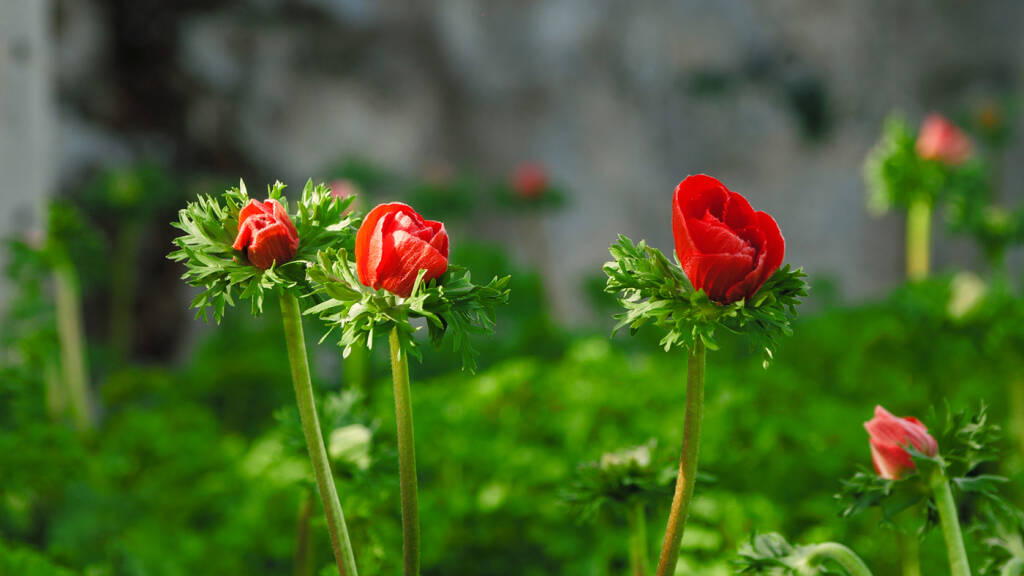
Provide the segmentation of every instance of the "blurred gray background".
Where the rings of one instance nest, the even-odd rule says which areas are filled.
[[[880,293],[903,276],[902,218],[895,214],[875,220],[866,213],[861,166],[889,111],[902,110],[915,125],[928,110],[965,115],[987,100],[1020,93],[1024,47],[1024,3],[1014,0],[971,2],[943,0],[625,2],[612,0],[376,2],[369,0],[47,0],[0,0],[0,227],[0,235],[21,231],[42,195],[68,189],[97,168],[154,158],[176,170],[208,171],[245,177],[253,190],[276,177],[296,186],[352,154],[413,177],[443,166],[503,179],[521,161],[542,162],[570,195],[568,206],[545,220],[553,252],[553,293],[559,314],[571,321],[586,309],[578,296],[582,277],[598,273],[618,232],[671,249],[670,203],[673,186],[689,173],[708,172],[777,217],[787,241],[787,261],[836,280],[842,295],[857,299]],[[1024,180],[1023,150],[1016,144],[1000,163],[1004,200],[1015,204]],[[480,234],[507,243],[528,259],[530,237],[511,221],[478,223]],[[978,260],[967,242],[940,239],[934,253],[936,267]]]

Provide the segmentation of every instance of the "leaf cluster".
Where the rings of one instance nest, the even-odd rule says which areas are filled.
[[[815,546],[793,546],[779,533],[755,534],[739,549],[738,556],[732,563],[737,574],[757,574],[777,576],[806,576],[815,574],[842,575],[846,572],[838,572],[819,562],[812,562],[809,557],[814,550]]]
[[[1024,242],[1024,208],[1010,210],[992,203],[992,190],[979,167],[975,166],[970,169],[962,170],[951,177],[952,184],[948,199],[947,219],[952,232],[970,235],[977,243],[991,264],[1000,264],[1009,248]]]
[[[197,310],[197,317],[207,319],[210,312],[218,323],[222,320],[226,307],[235,305],[235,299],[250,300],[252,314],[261,314],[265,294],[276,289],[306,288],[306,268],[320,250],[330,247],[343,247],[350,244],[356,219],[344,215],[353,198],[339,199],[332,196],[328,187],[308,181],[299,200],[297,214],[293,214],[283,193],[285,185],[279,182],[268,188],[268,198],[278,200],[291,216],[299,235],[299,246],[296,256],[288,262],[263,270],[250,265],[244,253],[231,247],[238,232],[238,213],[250,200],[244,182],[228,190],[219,198],[209,195],[201,195],[179,212],[179,221],[171,225],[184,233],[174,240],[177,247],[168,257],[187,266],[182,279],[201,290],[190,305]]]
[[[575,478],[561,496],[563,502],[580,524],[591,521],[603,510],[625,514],[634,502],[656,499],[669,492],[675,473],[674,468],[657,462],[651,457],[657,443],[653,440],[644,445],[623,452],[605,454],[600,460],[583,463],[578,467]]]
[[[712,301],[703,290],[695,290],[678,264],[669,261],[661,251],[647,245],[645,241],[636,243],[621,234],[617,243],[609,247],[613,260],[604,265],[607,280],[604,291],[617,295],[625,312],[614,316],[618,322],[612,333],[628,326],[631,334],[635,334],[643,325],[650,323],[667,331],[659,343],[667,351],[674,347],[690,349],[698,339],[710,349],[716,349],[715,332],[718,327],[733,333],[744,334],[754,348],[762,350],[766,367],[771,361],[778,337],[792,334],[791,324],[797,315],[796,307],[807,294],[806,276],[801,269],[793,270],[788,264],[776,271],[752,298],[723,305]]]
[[[464,369],[474,371],[476,352],[469,335],[491,333],[495,323],[495,307],[508,301],[510,277],[495,277],[485,285],[473,284],[469,270],[453,265],[438,279],[423,281],[425,271],[421,270],[410,297],[402,298],[384,290],[375,290],[362,284],[359,280],[355,265],[345,249],[328,249],[320,252],[316,261],[309,271],[316,295],[322,302],[307,310],[306,314],[319,316],[331,328],[325,338],[334,331],[340,332],[339,344],[347,357],[353,346],[372,348],[375,334],[396,328],[401,349],[421,360],[420,353],[413,336],[418,329],[409,320],[424,319],[432,345],[439,347],[448,339],[453,349],[461,354]]]

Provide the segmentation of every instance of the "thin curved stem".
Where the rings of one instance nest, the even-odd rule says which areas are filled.
[[[706,348],[702,341],[698,339],[694,342],[688,358],[686,405],[683,442],[678,476],[657,570],[657,576],[669,576],[674,574],[688,511],[689,504],[694,492],[703,414],[705,363]]]
[[[906,269],[908,280],[922,280],[928,276],[930,268],[930,232],[932,212],[931,201],[921,198],[912,200],[907,213],[906,236]]]
[[[315,474],[317,486],[325,511],[335,559],[341,576],[357,576],[355,560],[344,516],[334,482],[317,414],[311,381],[302,324],[301,310],[295,297],[282,290],[280,300],[285,335],[292,377],[304,435]]]
[[[415,455],[415,440],[412,411],[407,352],[402,349],[397,327],[393,327],[389,337],[396,412],[399,459],[399,468],[403,533],[403,564],[405,576],[418,576],[420,565],[420,539],[417,477]]]
[[[808,566],[819,566],[827,560],[831,560],[840,566],[850,576],[872,576],[871,572],[861,558],[847,547],[841,544],[829,542],[815,545],[806,558]]]
[[[971,573],[962,535],[956,505],[949,482],[941,471],[937,470],[931,475],[931,486],[939,516],[950,565],[951,576],[970,576]]]

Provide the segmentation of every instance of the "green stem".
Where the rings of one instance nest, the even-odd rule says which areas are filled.
[[[304,490],[301,498],[296,527],[296,545],[294,567],[294,576],[313,576],[313,554],[311,534],[311,519],[313,504],[313,496],[311,491]]]
[[[907,214],[906,235],[906,269],[908,280],[920,280],[928,277],[930,266],[930,233],[932,208],[930,200],[919,198],[911,201]]]
[[[646,526],[646,515],[644,505],[642,501],[638,500],[629,512],[630,535],[631,539],[630,546],[630,559],[633,576],[646,576],[649,571]]]
[[[85,354],[85,341],[81,317],[81,302],[77,276],[72,264],[68,261],[63,261],[56,264],[53,271],[55,293],[58,337],[60,342],[62,371],[70,402],[75,425],[79,432],[88,432],[94,428],[94,415],[89,396],[88,369]]]
[[[317,414],[309,370],[300,309],[297,298],[282,290],[280,301],[291,372],[304,435],[314,470],[318,489],[326,513],[328,528],[340,576],[357,576],[353,552],[342,509],[336,490]]]
[[[897,543],[901,568],[901,576],[921,576],[919,542],[916,536],[912,534],[908,535],[897,532]]]
[[[67,405],[67,398],[66,391],[62,385],[62,381],[59,368],[59,363],[54,359],[47,359],[43,367],[43,371],[46,395],[46,404],[48,414],[53,421],[58,421],[62,420],[66,413]]]
[[[949,482],[941,471],[937,470],[931,475],[931,485],[941,524],[950,564],[951,576],[970,576],[970,570],[959,521],[957,509]]]
[[[703,413],[705,362],[706,349],[704,343],[697,338],[688,357],[687,388],[683,443],[678,476],[657,570],[657,576],[669,576],[674,574],[690,501],[694,491]]]
[[[871,572],[862,560],[850,549],[840,544],[831,542],[814,545],[806,558],[807,566],[816,567],[828,560],[835,562],[850,576],[872,576]],[[811,573],[816,574],[820,572],[816,569]]]
[[[1024,575],[1024,558],[1017,557],[1012,559],[1006,563],[1000,573],[1002,576],[1020,576]]]
[[[390,333],[390,348],[395,400],[398,441],[401,506],[403,533],[403,563],[405,576],[419,576],[420,539],[416,465],[415,460],[415,444],[407,354],[402,348],[397,327],[393,327]]]

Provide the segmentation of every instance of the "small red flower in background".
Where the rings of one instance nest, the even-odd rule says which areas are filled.
[[[916,468],[912,457],[904,447],[912,446],[925,455],[935,456],[938,450],[937,443],[920,421],[912,417],[898,418],[880,406],[876,406],[874,418],[863,425],[869,434],[872,458],[877,473],[883,478],[897,480]]]
[[[744,197],[727,189],[719,180],[706,175],[694,175],[687,178],[677,186],[673,199],[673,231],[677,255],[681,265],[696,290],[704,290],[713,301],[725,304],[752,296],[779,267],[784,258],[785,244],[776,221],[765,212],[754,211]]]
[[[921,158],[929,160],[936,160],[951,165],[959,165],[968,159],[972,150],[971,142],[964,132],[946,118],[938,114],[931,114],[926,118],[921,127],[916,144],[916,151]]]
[[[376,289],[382,288],[402,297],[408,297],[411,293],[417,276],[422,268],[426,270],[424,282],[438,277],[448,269],[449,239],[442,222],[425,220],[408,205],[401,203],[380,204],[368,213],[356,235],[355,255],[359,279],[364,285]]]
[[[269,199],[264,202],[252,200],[240,210],[238,234],[232,248],[245,252],[250,263],[257,268],[268,269],[276,262],[282,264],[292,259],[297,252],[299,241],[297,230],[282,205],[277,200]]]
[[[534,199],[539,197],[548,189],[548,179],[547,174],[543,166],[533,163],[525,163],[516,167],[511,180],[512,186],[515,194],[525,199]]]
[[[332,196],[339,199],[344,199],[358,194],[358,189],[352,182],[346,179],[334,179],[329,184]]]

